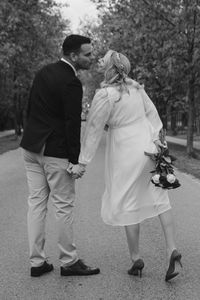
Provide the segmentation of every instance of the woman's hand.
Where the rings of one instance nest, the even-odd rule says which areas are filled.
[[[73,166],[72,171],[71,169],[72,173],[71,174],[73,179],[77,179],[82,177],[84,174],[86,170],[86,165],[82,164],[79,163],[79,164]]]
[[[158,139],[159,140],[155,140],[154,143],[156,146],[158,152],[160,153],[161,152],[161,148],[166,148],[167,146],[168,145],[164,144]]]
[[[77,179],[82,177],[86,170],[86,165],[84,164],[78,163],[80,164],[75,164],[69,163],[69,165],[67,169],[67,171],[71,176],[73,179]]]

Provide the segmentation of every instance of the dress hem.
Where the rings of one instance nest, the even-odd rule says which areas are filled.
[[[102,216],[102,218],[103,222],[108,225],[113,226],[128,226],[142,223],[144,221],[147,219],[153,218],[158,216],[171,209],[171,206],[169,207],[166,209],[165,209],[158,213],[156,213],[153,215],[146,217],[142,219],[138,222],[135,223],[133,222],[125,224],[112,224],[104,220]]]

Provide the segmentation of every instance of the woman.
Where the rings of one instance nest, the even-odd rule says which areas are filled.
[[[181,265],[181,254],[176,250],[172,214],[167,191],[153,185],[150,180],[151,176],[150,171],[154,170],[154,162],[143,152],[158,152],[162,144],[159,139],[159,133],[162,128],[162,124],[156,109],[154,105],[144,90],[139,84],[128,77],[130,70],[130,62],[125,56],[115,51],[109,50],[99,63],[99,67],[104,73],[104,80],[99,91],[98,90],[92,102],[85,131],[83,138],[81,152],[79,158],[79,164],[86,165],[91,161],[94,156],[103,132],[105,124],[108,130],[107,134],[105,172],[105,191],[102,198],[102,207],[101,214],[105,223],[114,226],[124,226],[125,228],[131,259],[133,263],[131,269],[127,271],[131,275],[142,275],[142,270],[144,267],[144,263],[140,256],[139,249],[139,237],[140,223],[144,220],[155,216],[159,216],[165,236],[167,252],[167,256],[169,264],[165,279],[167,281],[178,275],[176,268],[176,261]]]

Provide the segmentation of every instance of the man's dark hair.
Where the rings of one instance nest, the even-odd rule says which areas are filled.
[[[91,43],[91,42],[90,38],[80,35],[76,35],[72,34],[72,35],[67,36],[64,41],[62,46],[63,52],[64,55],[68,55],[72,52],[79,52],[82,44],[87,44]]]

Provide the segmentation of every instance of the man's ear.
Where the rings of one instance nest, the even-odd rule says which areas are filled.
[[[70,58],[72,62],[75,62],[77,59],[77,54],[73,52],[70,53]]]

